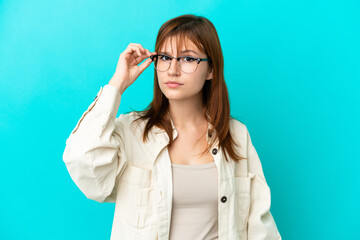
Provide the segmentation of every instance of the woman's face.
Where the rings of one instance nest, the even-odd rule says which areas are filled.
[[[210,69],[208,61],[203,61],[199,63],[195,72],[191,73],[185,73],[180,70],[179,62],[174,58],[171,62],[170,68],[166,72],[157,71],[158,82],[161,90],[166,97],[170,100],[182,100],[194,97],[200,96],[201,100],[202,89],[206,80],[209,80],[213,78],[212,72],[209,72]],[[169,56],[173,56],[177,57],[184,56],[189,56],[197,58],[207,58],[206,54],[202,53],[196,46],[194,43],[187,39],[180,51],[179,56],[177,56],[176,41],[176,37],[171,37],[164,43],[160,50],[156,54],[165,54]],[[175,82],[181,84],[177,86],[169,84],[169,82]]]

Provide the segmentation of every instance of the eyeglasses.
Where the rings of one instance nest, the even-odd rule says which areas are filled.
[[[158,54],[160,55],[154,55],[150,56],[150,57],[154,63],[155,69],[162,72],[167,71],[170,67],[171,63],[174,58],[178,61],[178,64],[180,64],[180,70],[185,73],[191,73],[195,72],[200,62],[204,61],[208,61],[211,62],[211,58],[197,58],[188,56],[174,57],[162,54]]]

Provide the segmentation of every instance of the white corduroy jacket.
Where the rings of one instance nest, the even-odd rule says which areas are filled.
[[[115,87],[108,84],[101,88],[94,100],[82,116],[66,141],[66,145],[63,155],[63,159],[72,179],[87,198],[100,202],[116,202],[111,235],[111,240],[167,240],[169,236],[172,205],[172,178],[171,163],[167,147],[170,138],[164,130],[154,126],[149,135],[149,141],[144,143],[142,139],[143,129],[146,123],[142,123],[137,127],[130,125],[136,116],[135,112],[120,115],[116,118],[121,98],[120,91]],[[230,130],[234,138],[241,146],[238,150],[240,155],[247,158],[237,163],[232,160],[226,161],[224,157],[224,153],[216,141],[210,150],[215,162],[218,172],[218,236],[220,240],[279,240],[281,237],[270,211],[271,198],[270,191],[264,176],[261,163],[250,138],[249,132],[244,124],[231,117]],[[216,131],[210,135],[206,134],[209,144],[212,137],[216,137]],[[172,121],[174,140],[178,135]],[[209,130],[213,127],[209,122]]]

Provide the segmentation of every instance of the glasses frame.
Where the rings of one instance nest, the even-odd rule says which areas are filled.
[[[190,56],[181,56],[179,57],[171,56],[164,54],[159,54],[155,55],[151,55],[150,58],[154,63],[155,59],[156,58],[160,56],[166,56],[172,59],[169,61],[169,65],[167,69],[162,71],[158,70],[154,64],[155,69],[161,72],[166,72],[170,68],[172,61],[174,58],[176,59],[178,64],[180,64],[180,71],[181,71],[185,73],[192,73],[196,71],[200,62],[205,61],[209,61],[210,64],[211,60],[210,58],[198,58]],[[195,70],[192,72],[185,72],[181,69],[180,59],[187,57],[195,59],[197,62],[197,64]]]

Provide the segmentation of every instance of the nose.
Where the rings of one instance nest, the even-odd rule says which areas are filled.
[[[168,71],[168,74],[171,75],[178,75],[180,72],[180,62],[176,60],[178,59],[174,58],[173,58],[170,63],[170,67]]]

